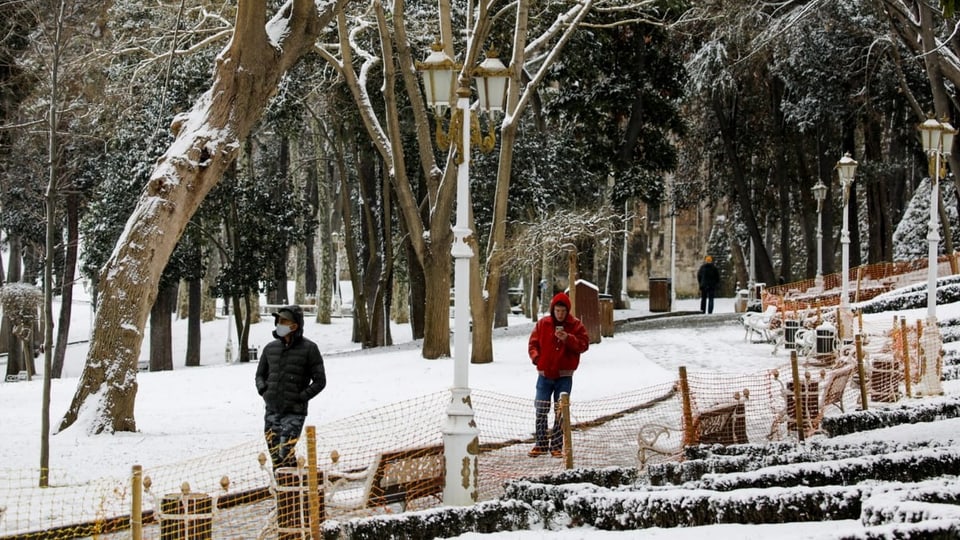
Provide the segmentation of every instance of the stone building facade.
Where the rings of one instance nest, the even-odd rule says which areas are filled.
[[[717,216],[714,208],[703,205],[678,211],[674,217],[668,205],[648,205],[639,201],[633,205],[634,217],[630,226],[627,250],[627,292],[630,297],[646,297],[650,291],[650,278],[669,278],[677,298],[699,296],[696,274],[706,255],[708,241]]]

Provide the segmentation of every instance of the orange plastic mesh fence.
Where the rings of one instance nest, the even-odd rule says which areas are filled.
[[[257,436],[247,443],[184,462],[143,468],[143,538],[296,538],[309,526],[311,510],[321,518],[342,520],[349,517],[433,507],[441,503],[444,483],[442,431],[451,394],[439,392],[378,408],[315,428],[317,477],[301,466],[272,471],[262,437]],[[788,364],[757,373],[678,372],[677,380],[602,399],[570,402],[571,445],[567,449],[575,467],[640,466],[658,460],[679,458],[684,444],[756,443],[797,437],[797,414],[792,367]],[[37,472],[0,469],[0,539],[55,538],[131,538],[130,517],[134,504],[134,475],[88,481],[57,471],[51,473],[49,489],[36,488]],[[474,390],[471,399],[479,434],[478,467],[480,500],[498,497],[506,480],[562,471],[567,460],[547,455],[528,457],[534,442],[535,413],[533,399]],[[800,363],[797,374],[801,388],[800,410],[804,436],[815,432],[823,415],[859,408],[858,378],[845,348],[833,362]],[[864,347],[873,360],[869,399],[879,401],[889,398],[889,389],[872,386],[880,374],[876,359],[890,359],[894,381],[902,359],[901,330],[894,331],[892,322],[886,333],[874,328]],[[908,349],[914,356],[916,327],[907,326]],[[298,442],[297,453],[305,458],[310,450],[305,437]]]
[[[878,263],[851,268],[848,275],[849,302],[856,302],[869,300],[885,292],[908,285],[927,281],[928,258],[911,261]],[[830,308],[839,304],[842,276],[842,272],[822,276],[823,286],[817,288],[815,279],[808,279],[781,285],[766,287],[761,301],[764,309],[770,304],[777,305],[781,312],[800,309]],[[957,256],[942,255],[938,258],[937,271],[938,276],[952,275],[951,265],[957,266]]]

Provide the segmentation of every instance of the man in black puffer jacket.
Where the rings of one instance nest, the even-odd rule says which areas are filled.
[[[303,311],[299,305],[289,305],[273,313],[276,328],[272,335],[277,339],[265,346],[259,360],[255,380],[258,393],[263,397],[265,405],[264,429],[265,437],[274,468],[296,465],[294,448],[303,428],[309,401],[324,389],[326,382],[323,360],[318,347],[315,343],[303,337]]]

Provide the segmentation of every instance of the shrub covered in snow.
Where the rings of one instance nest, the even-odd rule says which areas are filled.
[[[898,289],[879,295],[871,300],[860,303],[856,306],[866,314],[924,308],[927,304],[927,287],[925,282]],[[937,281],[937,304],[944,304],[960,301],[960,275],[940,277]]]
[[[334,540],[341,538],[350,538],[354,540],[380,540],[386,538],[433,538],[454,536],[468,532],[488,533],[493,532],[530,529],[533,524],[529,521],[537,515],[529,505],[517,500],[494,500],[479,503],[469,507],[449,507],[396,514],[391,514],[361,519],[354,519],[343,522],[331,520],[324,523],[322,534],[325,539]]]
[[[880,409],[872,409],[865,411],[855,411],[840,415],[825,417],[820,425],[822,429],[833,436],[837,436],[862,431],[870,430],[902,424],[911,424],[921,422],[928,422],[939,419],[960,417],[960,399],[954,398],[943,398],[914,404]]]

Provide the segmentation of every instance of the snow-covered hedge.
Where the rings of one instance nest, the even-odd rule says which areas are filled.
[[[445,507],[434,509],[364,518],[358,518],[343,522],[331,520],[324,523],[322,534],[325,539],[332,540],[347,538],[354,540],[381,540],[385,538],[431,538],[455,536],[469,532],[487,533],[514,530],[526,530],[535,525],[538,514],[530,505],[517,500],[495,500],[482,502],[468,507]]]
[[[864,503],[861,518],[864,525],[874,525],[890,523],[915,523],[935,519],[960,521],[960,486],[954,478],[935,480],[904,486],[900,485],[878,486]]]
[[[926,283],[922,283],[898,289],[879,295],[873,299],[857,305],[866,314],[924,308],[927,304],[927,288]],[[949,276],[937,279],[937,304],[945,304],[960,301],[960,276]]]
[[[756,471],[715,475],[706,475],[698,481],[685,484],[686,487],[723,491],[774,486],[812,486],[851,485],[867,481],[914,482],[946,475],[953,475],[960,471],[960,448],[941,447],[921,450],[852,458],[816,463],[807,463],[770,467]]]
[[[635,468],[615,467],[604,467],[602,468],[589,468],[575,469],[538,476],[520,478],[519,481],[526,481],[543,484],[559,484],[590,483],[598,486],[613,487],[622,485],[633,484],[641,480],[644,476],[640,470]]]
[[[960,399],[952,398],[944,398],[916,404],[904,404],[897,407],[878,409],[870,409],[866,411],[856,411],[839,415],[825,417],[821,423],[821,428],[832,436],[842,435],[897,425],[932,421],[940,419],[960,417]]]
[[[568,498],[563,506],[572,523],[590,525],[602,530],[629,530],[652,527],[685,527],[724,523],[780,523],[794,521],[846,520],[859,518],[862,494],[860,488],[830,486],[819,488],[772,488],[760,490],[751,490],[749,494],[719,492],[707,490],[681,490],[601,493],[582,493]]]
[[[718,474],[753,471],[768,467],[801,463],[828,461],[864,456],[916,450],[938,446],[927,441],[908,443],[877,441],[853,445],[836,445],[829,441],[811,441],[802,445],[794,443],[780,443],[765,445],[700,446],[688,448],[685,454],[687,459],[681,462],[668,462],[647,466],[650,485],[676,485],[699,479],[707,474]]]

